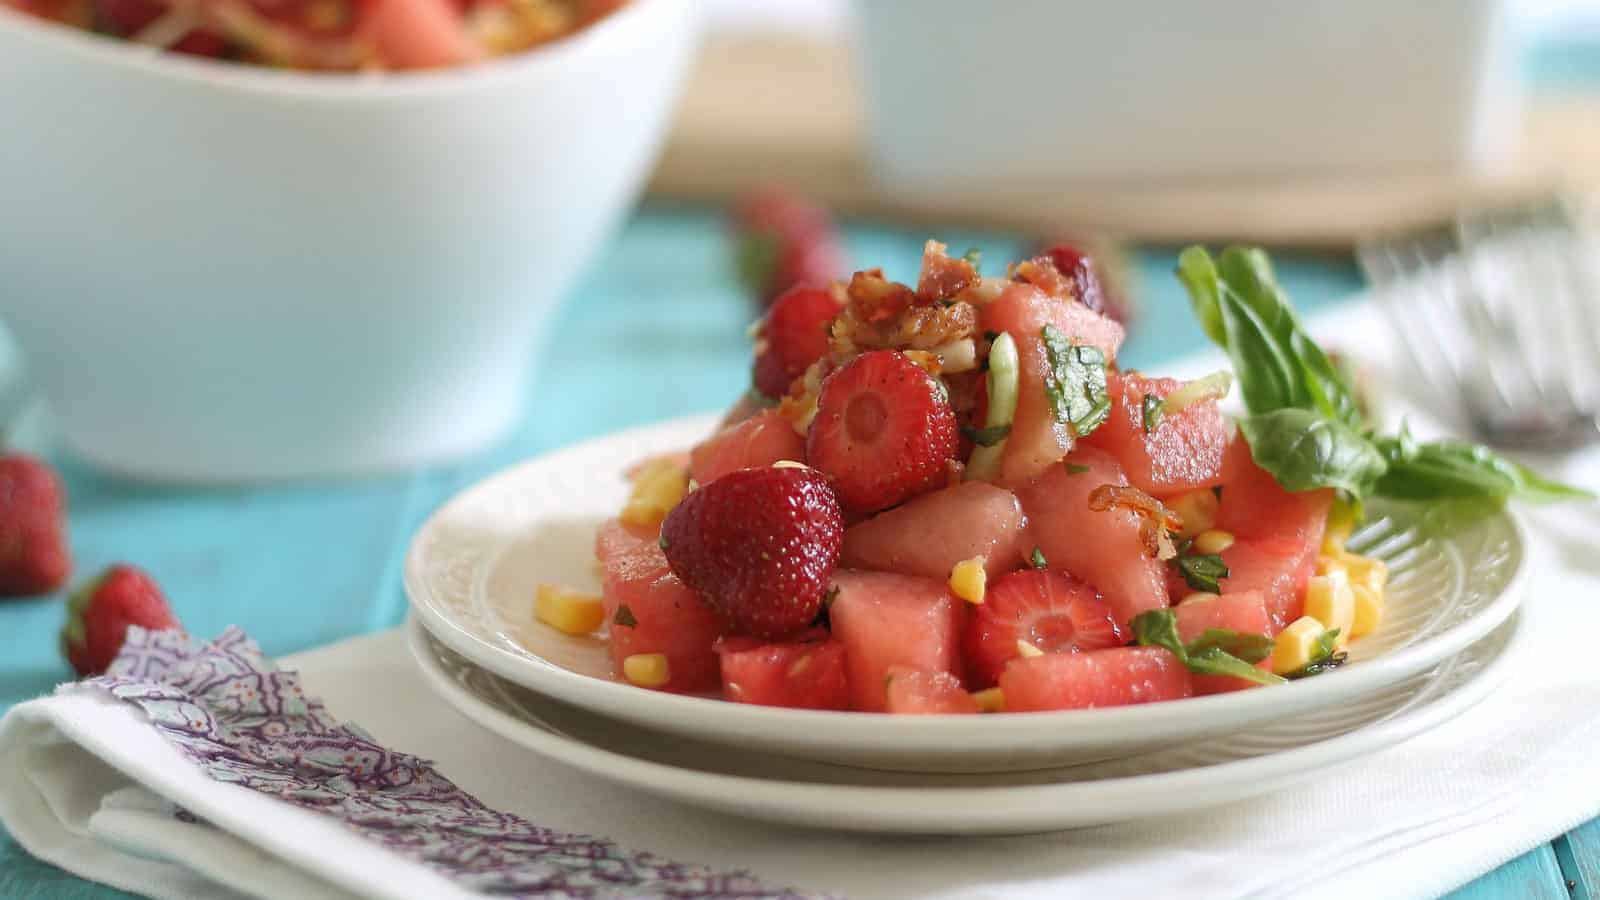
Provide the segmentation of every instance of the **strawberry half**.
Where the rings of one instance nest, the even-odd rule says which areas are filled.
[[[663,520],[660,542],[672,572],[710,605],[724,613],[740,633],[778,639],[806,628],[816,619],[842,546],[842,516],[834,492],[823,473],[803,467],[767,467],[734,471],[688,494]]]
[[[753,367],[753,382],[757,391],[769,397],[780,398],[788,392],[791,383],[827,352],[829,347],[829,325],[843,307],[828,289],[798,286],[788,290],[773,302],[762,324]]]
[[[842,505],[852,513],[867,514],[893,506],[915,495],[946,483],[948,463],[958,451],[958,426],[943,385],[899,351],[879,349],[859,356],[824,380],[818,400],[818,410],[807,435],[807,460],[832,477]]]
[[[969,619],[965,635],[965,652],[974,682],[984,687],[995,685],[1008,662],[1022,655],[1018,643],[1026,643],[1045,653],[1073,653],[1121,646],[1125,641],[1107,603],[1092,587],[1062,572],[1037,569],[1013,572],[988,585],[983,602]]]
[[[125,641],[127,628],[135,625],[151,630],[181,628],[160,588],[148,574],[130,565],[119,564],[113,566],[73,595],[69,603],[67,621],[61,633],[62,651],[77,673],[86,676],[103,673],[115,659]]]
[[[0,455],[0,597],[34,596],[57,590],[70,577],[71,565],[65,518],[65,497],[59,476],[42,460],[21,454]]]

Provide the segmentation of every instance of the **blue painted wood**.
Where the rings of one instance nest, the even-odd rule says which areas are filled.
[[[1566,834],[1564,840],[1569,860],[1566,877],[1575,883],[1574,897],[1578,900],[1600,900],[1600,818]]]
[[[1472,883],[1446,895],[1445,900],[1544,900],[1570,900],[1564,878],[1551,845],[1544,845],[1502,866]]]
[[[755,313],[728,278],[720,225],[715,215],[696,210],[652,209],[635,218],[565,303],[538,346],[534,388],[526,422],[505,444],[457,464],[392,477],[258,489],[158,489],[109,480],[57,456],[69,483],[74,548],[82,574],[117,560],[131,560],[151,570],[168,590],[183,621],[196,633],[211,634],[232,623],[241,624],[275,655],[398,624],[405,613],[399,566],[407,538],[429,512],[466,484],[529,455],[628,426],[723,406],[733,400],[747,380],[748,346],[745,330]],[[71,675],[56,655],[54,636],[63,615],[59,598],[0,604],[0,709],[46,691]],[[1135,265],[1143,307],[1122,356],[1129,366],[1149,366],[1197,348],[1202,340],[1172,274],[1174,248],[1155,248],[1137,253]],[[83,882],[30,858],[7,836],[0,833],[0,896],[99,899],[126,895]],[[1347,258],[1281,256],[1279,273],[1303,310],[1315,310],[1359,288],[1358,276]],[[847,249],[858,262],[884,265],[892,277],[914,278],[924,232],[858,223],[847,229]],[[1024,247],[1014,236],[948,231],[937,236],[959,250],[976,245],[995,268]],[[1546,859],[1511,863],[1481,884],[1527,886],[1554,870]],[[1470,900],[1501,896],[1480,890]]]

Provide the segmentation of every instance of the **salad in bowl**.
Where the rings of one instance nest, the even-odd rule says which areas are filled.
[[[603,633],[619,679],[643,688],[780,707],[908,714],[1005,713],[1121,706],[1281,685],[1341,667],[1348,645],[1384,628],[1386,565],[1346,545],[1368,499],[1499,502],[1584,496],[1475,445],[1381,433],[1367,420],[1348,380],[1304,330],[1260,250],[1184,251],[1178,271],[1205,332],[1231,357],[1233,368],[1185,382],[1119,367],[1123,328],[1095,307],[1094,270],[1073,247],[1059,246],[986,277],[975,253],[957,257],[930,241],[916,285],[899,284],[870,269],[826,288],[796,287],[777,298],[756,330],[753,388],[693,450],[637,464],[628,503],[599,529],[594,548],[603,574],[601,597],[541,584],[535,604],[537,619],[567,634]],[[1225,413],[1222,401],[1237,387],[1243,415]]]

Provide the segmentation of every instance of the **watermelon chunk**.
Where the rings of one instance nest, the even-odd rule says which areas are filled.
[[[1276,631],[1262,592],[1253,590],[1221,596],[1214,599],[1188,602],[1175,608],[1179,637],[1186,643],[1196,639],[1209,629],[1225,629],[1245,634],[1274,635]],[[1193,674],[1195,694],[1208,694],[1237,690],[1259,686],[1256,682],[1227,676]],[[1270,658],[1260,661],[1259,668],[1270,669]]]
[[[1060,464],[1049,467],[1037,480],[1017,493],[1029,520],[1029,535],[1052,569],[1064,570],[1095,587],[1103,595],[1120,627],[1142,612],[1167,606],[1166,568],[1159,560],[1146,556],[1137,515],[1125,509],[1090,510],[1087,497],[1096,487],[1106,484],[1128,484],[1116,460],[1098,448],[1079,447]]]
[[[1118,460],[1130,484],[1151,495],[1161,497],[1222,484],[1224,455],[1229,443],[1229,426],[1215,401],[1196,402],[1175,413],[1161,415],[1154,428],[1148,431],[1144,428],[1144,403],[1146,397],[1164,398],[1183,384],[1171,378],[1149,378],[1134,372],[1112,374],[1108,378],[1108,390],[1113,406],[1108,420],[1084,439],[1083,443],[1103,449]]]
[[[656,541],[639,538],[614,519],[603,526],[596,541],[603,568],[603,589],[610,651],[618,672],[629,655],[660,653],[667,657],[669,678],[660,690],[687,693],[716,690],[721,682],[715,641],[729,630],[726,621],[672,574]],[[624,605],[635,624],[631,626],[616,623],[618,612]]]
[[[900,574],[837,570],[832,581],[838,592],[828,611],[834,636],[844,643],[853,707],[865,711],[884,711],[887,702],[885,680],[892,666],[958,675],[961,665],[959,646],[967,604],[951,595],[943,581]]]
[[[1301,540],[1291,538],[1239,540],[1220,555],[1231,573],[1218,582],[1224,597],[1244,593],[1258,593],[1263,597],[1269,618],[1268,636],[1274,636],[1302,614],[1305,588],[1314,571],[1316,558],[1315,549],[1309,550]]]
[[[975,714],[980,711],[977,702],[964,688],[959,678],[944,672],[926,672],[899,666],[891,666],[886,677],[886,711],[895,714]]]
[[[980,328],[1010,334],[1016,343],[1020,362],[1018,404],[1001,463],[999,483],[1012,488],[1028,483],[1072,448],[1072,438],[1064,425],[1056,421],[1045,391],[1044,374],[1050,366],[1041,333],[1046,324],[1052,324],[1073,342],[1095,346],[1105,354],[1108,363],[1113,361],[1125,334],[1121,326],[1076,302],[1052,296],[1029,284],[1017,283],[1007,288],[981,311]]]
[[[1330,489],[1299,493],[1287,492],[1268,472],[1256,466],[1242,437],[1230,444],[1224,462],[1224,479],[1216,526],[1234,534],[1240,540],[1221,554],[1231,573],[1219,582],[1223,594],[1260,590],[1265,597],[1274,635],[1301,614],[1305,587],[1314,570],[1334,495]]]
[[[928,493],[846,529],[840,563],[846,567],[917,575],[945,580],[956,563],[980,555],[987,557],[986,570],[992,575],[1015,568],[1023,560],[1026,522],[1020,503],[1011,492],[987,483],[974,481]]]
[[[799,640],[770,643],[747,637],[723,637],[715,646],[720,662],[723,697],[731,701],[791,708],[841,710],[850,709],[850,693],[845,667],[845,648],[842,642],[829,638],[826,632],[819,629]]]
[[[705,485],[730,472],[745,468],[768,466],[780,460],[805,461],[805,444],[788,419],[770,408],[721,430],[694,448],[690,455],[690,475],[699,485]]]
[[[1007,711],[1036,711],[1103,707],[1155,702],[1192,696],[1194,691],[1189,671],[1169,650],[1157,647],[1123,647],[1073,654],[1053,654],[1013,660],[1001,675],[1000,682]]]

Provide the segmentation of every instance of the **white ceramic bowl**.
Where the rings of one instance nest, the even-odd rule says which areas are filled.
[[[660,142],[694,45],[696,8],[692,0],[635,0],[626,8],[565,41],[482,65],[438,72],[368,75],[295,73],[178,57],[35,21],[0,5],[0,318],[12,329],[71,449],[104,468],[158,480],[253,480],[376,470],[436,461],[476,449],[504,434],[524,409],[523,387],[538,327],[635,198]]]

